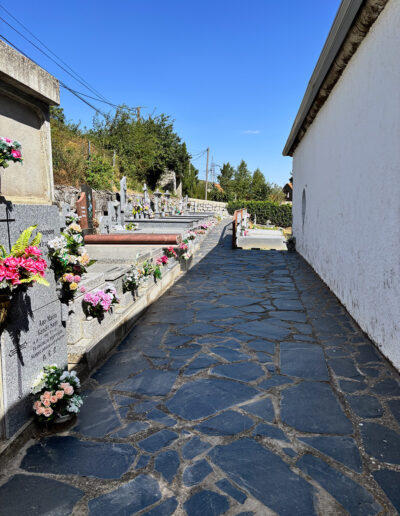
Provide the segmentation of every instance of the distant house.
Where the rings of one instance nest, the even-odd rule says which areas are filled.
[[[287,182],[282,189],[283,192],[285,196],[285,200],[288,201],[292,201],[293,193],[293,185],[291,181]]]
[[[293,194],[293,228],[298,252],[306,259],[337,296],[362,328],[396,367],[400,369],[400,181],[400,0],[343,0],[310,80],[283,152],[287,156],[293,156],[294,189]]]

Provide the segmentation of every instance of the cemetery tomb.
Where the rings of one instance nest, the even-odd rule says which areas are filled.
[[[59,103],[59,86],[57,80],[31,61],[0,41],[0,71],[2,79],[0,87],[0,135],[20,141],[23,163],[13,163],[7,168],[0,168],[1,184],[0,211],[0,241],[8,253],[23,231],[32,225],[37,225],[37,230],[43,234],[39,249],[48,263],[47,242],[60,235],[58,208],[52,204],[54,192],[50,142],[49,107]],[[16,435],[32,417],[32,402],[29,396],[32,383],[44,365],[55,363],[64,368],[67,364],[67,352],[66,333],[62,321],[62,306],[59,299],[52,270],[48,268],[45,275],[50,286],[36,284],[30,288],[17,287],[13,292],[7,318],[1,329],[0,388],[0,443]]]

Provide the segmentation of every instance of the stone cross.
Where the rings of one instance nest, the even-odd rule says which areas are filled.
[[[145,182],[143,186],[144,200],[144,204],[148,204],[150,203],[150,199],[148,193],[148,191],[146,183]]]
[[[116,230],[120,230],[124,229],[124,225],[125,221],[124,213],[121,210],[121,205],[118,201],[114,201],[113,204],[115,212],[116,222],[115,228]]]
[[[108,234],[110,231],[110,217],[108,216],[102,216],[100,219],[100,234]]]
[[[184,205],[183,209],[184,213],[186,213],[188,208],[188,195],[186,195],[184,199]]]
[[[110,229],[117,224],[117,219],[114,205],[114,201],[108,201],[107,207],[108,217],[108,224]]]
[[[168,213],[170,212],[170,195],[171,195],[167,189],[164,195],[166,199],[166,201],[165,212]]]
[[[130,215],[128,216],[132,216],[133,207],[132,200],[130,197],[126,205],[126,209],[125,212],[126,212]]]
[[[182,197],[180,197],[179,202],[179,211],[182,216],[183,210],[183,201]]]
[[[158,191],[154,192],[154,212],[156,217],[159,215],[160,211],[159,202],[160,204],[161,195],[163,194],[157,190]]]
[[[121,211],[125,211],[126,204],[127,200],[127,183],[126,176],[124,176],[120,181],[120,201]]]

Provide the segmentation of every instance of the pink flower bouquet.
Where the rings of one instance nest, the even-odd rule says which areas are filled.
[[[163,256],[157,258],[156,261],[156,265],[167,265],[169,260],[167,255],[163,255]]]
[[[9,166],[9,162],[18,162],[22,163],[23,159],[21,151],[21,145],[18,141],[8,138],[4,137],[0,137],[0,167],[5,168]]]
[[[11,251],[8,255],[4,247],[0,245],[0,289],[10,294],[15,289],[20,286],[25,285],[29,286],[38,283],[47,286],[50,284],[44,279],[47,263],[42,257],[42,252],[38,247],[42,235],[39,233],[30,241],[32,233],[36,228],[36,226],[32,226],[22,232],[16,243],[11,247]]]
[[[44,367],[35,380],[31,388],[31,392],[34,397],[33,409],[37,417],[40,422],[48,422],[59,416],[78,413],[83,402],[81,396],[79,395],[80,383],[79,379],[74,371],[64,371],[55,365],[51,365]]]
[[[111,285],[107,285],[104,290],[97,289],[91,292],[86,293],[83,298],[83,307],[85,312],[87,316],[95,317],[100,320],[104,317],[104,314],[112,310],[113,305],[119,302],[116,292],[116,288]]]
[[[165,255],[169,258],[173,258],[177,259],[178,257],[176,252],[173,246],[171,246],[165,249],[164,250]]]

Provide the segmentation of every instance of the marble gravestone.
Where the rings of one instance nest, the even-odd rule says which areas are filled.
[[[81,193],[80,197],[76,203],[76,207],[77,213],[80,218],[80,225],[82,229],[83,235],[92,234],[95,232],[94,228],[95,202],[92,189],[87,185],[81,185]]]
[[[0,439],[9,438],[19,430],[29,419],[32,414],[32,401],[29,395],[31,384],[44,365],[53,364],[67,368],[67,351],[65,329],[62,324],[62,314],[61,305],[56,292],[54,276],[51,269],[47,269],[46,278],[50,283],[49,287],[38,285],[28,288],[26,292],[21,292],[13,296],[7,320],[1,333],[1,364],[2,380],[0,389],[2,396],[2,419],[0,431]],[[60,235],[59,215],[57,206],[31,205],[14,205],[10,203],[4,203],[4,197],[0,200],[0,233],[0,241],[6,248],[7,252],[23,230],[32,224],[36,224],[43,237],[40,245],[43,255],[48,263],[47,242]]]
[[[0,214],[0,242],[8,252],[23,230],[36,223],[43,236],[41,246],[44,257],[48,262],[46,242],[60,235],[60,218],[58,209],[54,202],[54,186],[52,162],[50,126],[50,106],[59,105],[59,84],[57,79],[30,60],[1,41],[0,46],[0,135],[20,141],[22,148],[23,164],[15,163],[4,169],[0,169],[1,179]],[[67,350],[65,329],[62,323],[62,306],[58,297],[52,269],[47,270],[46,277],[50,283],[49,287],[38,285],[24,289],[18,288],[12,298],[7,320],[0,329],[0,444],[17,433],[32,416],[32,400],[29,394],[32,383],[44,365],[55,363],[63,367],[67,367]]]
[[[120,200],[121,212],[125,212],[126,205],[127,201],[127,181],[125,175],[120,181]]]

